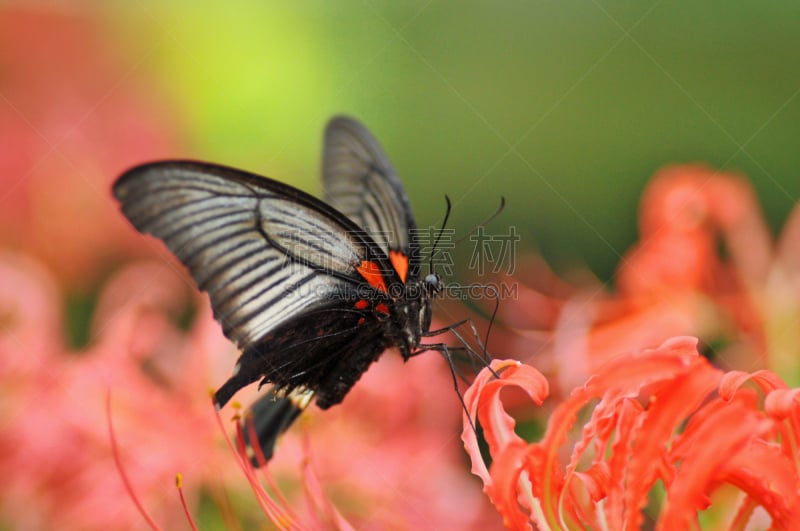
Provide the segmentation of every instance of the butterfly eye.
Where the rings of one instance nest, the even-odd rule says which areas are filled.
[[[443,288],[443,284],[438,274],[432,273],[426,276],[424,280],[426,287],[429,294],[438,294]]]

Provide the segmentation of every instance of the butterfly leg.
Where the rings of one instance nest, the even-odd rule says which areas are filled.
[[[488,367],[491,357],[486,349],[485,342],[482,340],[472,319],[467,318],[442,328],[426,332],[421,335],[424,337],[431,337],[443,334],[448,332],[452,334],[466,347],[468,344],[465,338],[457,329],[467,324],[470,329],[474,339],[480,349],[480,353],[476,353],[475,349],[469,348],[463,349],[472,354],[470,360],[477,373],[477,368],[474,363],[475,357],[481,358],[483,366]]]
[[[437,344],[427,344],[420,346],[426,350],[421,350],[420,353],[428,350],[440,352],[447,361],[452,376],[454,388],[458,396],[465,414],[467,417],[474,432],[475,430],[475,426],[465,402],[463,395],[458,384],[458,373],[452,357],[452,351],[457,350],[466,350],[466,347],[451,347],[444,343],[439,343]]]

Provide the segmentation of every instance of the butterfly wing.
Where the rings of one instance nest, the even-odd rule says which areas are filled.
[[[365,230],[390,258],[394,268],[404,283],[419,278],[419,248],[414,217],[406,192],[387,156],[376,139],[362,124],[349,117],[336,117],[329,122],[325,132],[322,170],[326,201],[344,214]]]
[[[286,322],[302,314],[338,304],[347,288],[364,289],[366,282],[359,268],[362,263],[376,264],[378,270],[390,267],[381,250],[354,223],[332,208],[313,197],[283,183],[223,166],[187,161],[168,161],[143,165],[128,171],[114,184],[114,192],[126,216],[137,229],[160,238],[187,267],[200,288],[209,293],[215,317],[222,325],[224,334],[244,350]]]
[[[299,389],[291,392],[285,396],[278,394],[274,388],[267,391],[264,396],[254,403],[240,420],[247,454],[253,466],[258,467],[266,463],[272,458],[278,437],[286,431],[308,405],[313,396],[313,391]]]
[[[350,118],[335,118],[327,127],[323,166],[324,183],[330,206],[296,189],[273,180],[221,166],[189,161],[172,161],[148,164],[133,169],[119,178],[113,189],[125,215],[138,230],[159,237],[187,267],[200,288],[209,293],[215,317],[222,325],[224,333],[243,351],[233,376],[216,392],[216,403],[222,407],[238,389],[263,377],[275,385],[253,408],[256,438],[268,458],[279,434],[285,430],[314,396],[323,409],[338,403],[365,370],[391,342],[383,335],[375,317],[360,302],[381,300],[391,286],[418,278],[416,227],[407,195],[380,145],[364,127]]]

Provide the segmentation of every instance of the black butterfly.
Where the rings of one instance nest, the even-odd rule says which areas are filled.
[[[366,128],[351,118],[336,117],[327,125],[322,166],[326,203],[276,180],[222,166],[192,161],[155,162],[133,168],[119,178],[112,189],[125,215],[138,230],[161,238],[190,271],[200,289],[209,293],[215,318],[222,324],[223,332],[242,350],[233,375],[215,394],[215,402],[221,409],[240,388],[257,381],[273,384],[270,393],[253,407],[255,428],[264,457],[270,459],[276,439],[314,398],[322,410],[340,403],[362,374],[387,348],[396,347],[405,360],[430,349],[450,354],[445,344],[421,344],[421,339],[453,328],[430,331],[432,299],[444,288],[440,277],[432,272],[420,278],[420,248],[414,218],[406,193],[382,148]]]

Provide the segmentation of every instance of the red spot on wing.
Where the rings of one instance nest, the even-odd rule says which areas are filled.
[[[409,266],[409,260],[407,256],[403,253],[399,251],[389,250],[389,256],[390,260],[394,268],[398,274],[402,282],[405,283]]]
[[[366,319],[364,317],[360,317],[357,323],[357,325],[363,325],[365,323]]]
[[[387,289],[385,281],[378,265],[371,261],[364,260],[356,268],[360,275],[374,288],[387,293]]]
[[[382,303],[378,303],[375,307],[375,311],[381,313],[388,315],[390,314],[389,308],[386,304],[381,302]]]
[[[358,300],[355,304],[355,308],[361,310],[362,310],[366,309],[369,305],[368,301],[361,299],[362,300]]]

